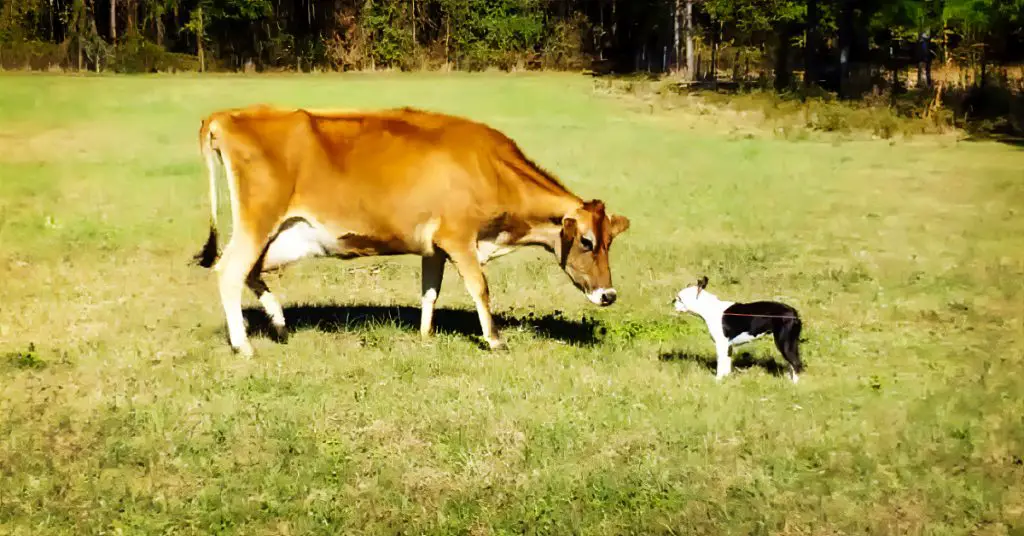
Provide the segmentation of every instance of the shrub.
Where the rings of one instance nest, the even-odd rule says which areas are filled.
[[[542,46],[541,61],[544,68],[553,69],[580,69],[589,63],[584,50],[585,37],[593,30],[587,18],[583,14],[576,12],[569,20],[559,20],[548,34]]]
[[[108,61],[107,68],[120,73],[132,73],[178,71],[199,71],[199,62],[197,57],[192,55],[168,52],[162,47],[137,36],[131,36],[118,43],[113,49]]]

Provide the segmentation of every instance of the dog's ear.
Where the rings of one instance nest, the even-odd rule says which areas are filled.
[[[708,283],[708,277],[705,275],[698,279],[698,280],[697,284],[698,288],[702,290],[706,288]]]

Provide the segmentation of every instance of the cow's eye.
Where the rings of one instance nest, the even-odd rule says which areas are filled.
[[[585,237],[581,237],[580,242],[585,251],[589,251],[593,249],[593,244],[591,240],[589,238]]]

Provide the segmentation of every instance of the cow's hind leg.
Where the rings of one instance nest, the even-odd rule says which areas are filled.
[[[422,297],[420,330],[422,338],[427,338],[433,331],[433,317],[435,304],[440,291],[447,255],[439,251],[433,255],[422,257],[422,271],[421,275],[422,283]]]
[[[248,358],[254,353],[248,340],[241,308],[242,291],[250,271],[257,261],[259,254],[259,246],[250,234],[235,232],[216,266],[220,296],[226,319],[229,341],[233,350]]]
[[[263,264],[262,256],[250,271],[246,284],[250,290],[254,293],[271,322],[273,340],[281,343],[287,343],[288,337],[288,332],[282,307],[261,276]]]
[[[475,254],[471,249],[464,247],[460,248],[445,248],[463,279],[467,290],[473,299],[475,303],[483,335],[492,350],[497,350],[506,348],[505,344],[501,339],[493,321],[489,306],[489,288],[482,267]]]

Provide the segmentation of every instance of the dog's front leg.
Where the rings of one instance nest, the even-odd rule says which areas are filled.
[[[731,346],[728,340],[721,339],[716,340],[717,362],[717,367],[716,380],[720,381],[731,372]]]

